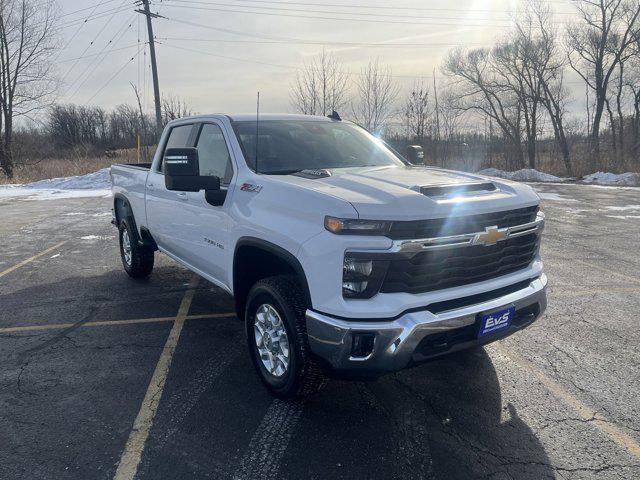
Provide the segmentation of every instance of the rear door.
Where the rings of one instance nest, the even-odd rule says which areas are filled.
[[[188,200],[187,192],[170,191],[165,188],[163,157],[166,148],[173,148],[194,147],[197,130],[195,123],[188,123],[172,127],[169,133],[164,145],[157,147],[163,149],[160,153],[160,161],[151,170],[147,178],[146,190],[147,222],[150,230],[159,247],[184,260],[189,248],[184,243],[184,231],[187,226],[187,218],[183,213]]]

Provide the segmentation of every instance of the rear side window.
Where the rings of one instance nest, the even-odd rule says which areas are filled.
[[[230,156],[222,131],[218,125],[212,124],[204,124],[200,133],[197,145],[199,161],[199,171],[201,176],[218,176],[223,184],[228,184],[232,177],[233,173]]]
[[[169,148],[184,148],[190,146],[188,142],[190,137],[193,125],[189,124],[175,127],[171,129],[167,142],[165,146],[165,150]],[[161,167],[161,171],[164,172],[164,159],[163,157]]]

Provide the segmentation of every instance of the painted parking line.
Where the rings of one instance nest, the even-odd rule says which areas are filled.
[[[0,334],[5,333],[14,333],[28,331],[51,330],[65,329],[73,327],[77,327],[81,328],[88,327],[96,327],[120,325],[142,324],[149,323],[174,322],[176,319],[175,315],[170,317],[157,317],[136,319],[120,320],[114,320],[94,321],[83,323],[79,325],[74,323],[68,323],[41,325],[33,325],[25,326],[0,328]],[[192,315],[185,316],[184,320],[204,320],[214,318],[226,318],[236,316],[236,312],[229,312],[225,313],[216,313]]]
[[[199,278],[195,275],[189,284],[189,288],[184,295],[172,328],[169,334],[153,374],[138,414],[133,424],[133,428],[127,441],[116,472],[114,478],[116,480],[131,480],[135,478],[145,445],[158,408],[174,353],[185,321],[195,293]]]
[[[612,422],[600,414],[594,409],[586,405],[574,396],[555,380],[548,376],[531,362],[517,353],[507,349],[503,346],[499,344],[494,344],[494,348],[501,354],[507,357],[517,365],[532,374],[555,396],[576,411],[582,420],[590,423],[606,435],[617,444],[625,449],[636,458],[640,459],[640,444],[634,439],[622,431]]]
[[[1,272],[0,273],[0,278],[33,261],[47,254],[63,245],[69,241],[65,240],[58,243],[37,254],[30,257],[7,269]]]

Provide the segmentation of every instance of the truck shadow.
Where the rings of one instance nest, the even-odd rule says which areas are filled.
[[[329,381],[322,392],[303,402],[284,402],[271,397],[256,378],[247,351],[242,323],[233,317],[186,323],[172,363],[159,409],[140,465],[139,478],[194,478],[199,477],[240,478],[471,478],[489,476],[497,478],[555,478],[543,445],[512,404],[504,402],[495,365],[483,349],[451,356],[369,382]],[[11,348],[20,357],[57,345],[61,356],[70,348],[91,347],[74,334],[86,321],[175,315],[191,274],[175,267],[159,267],[147,282],[130,281],[122,271],[111,271],[95,276],[70,276],[45,285],[26,286],[1,295],[4,326],[56,323],[73,323],[72,329],[38,333]],[[206,282],[201,282],[192,305],[191,314],[228,311],[233,307],[229,297]],[[133,417],[118,427],[124,445]],[[111,464],[100,466],[111,474],[121,452],[113,451]],[[139,407],[140,397],[130,397],[132,416]],[[63,333],[78,343],[58,345]],[[92,413],[74,410],[60,415],[88,416]],[[512,394],[524,399],[528,393],[514,389]],[[102,449],[101,440],[96,438],[95,449]],[[139,331],[157,327],[138,325]]]
[[[305,409],[298,433],[292,440],[293,450],[289,450],[283,462],[295,470],[305,468],[294,453],[299,444],[313,445],[315,454],[302,456],[309,475],[321,478],[338,478],[346,471],[352,472],[356,478],[476,478],[481,477],[531,479],[556,478],[542,444],[511,403],[503,404],[499,380],[491,358],[483,348],[450,356],[375,381],[355,385],[344,382],[332,382],[319,397],[310,401]],[[335,423],[349,426],[340,433],[335,432]],[[344,399],[351,397],[360,398],[360,402]]]

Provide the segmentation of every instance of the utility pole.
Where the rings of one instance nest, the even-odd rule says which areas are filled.
[[[143,11],[140,9],[134,10],[138,13],[140,13],[146,16],[148,34],[150,51],[150,57],[154,91],[154,97],[156,120],[156,127],[159,134],[162,130],[162,118],[160,100],[160,96],[158,76],[156,59],[154,38],[152,24],[152,18],[161,18],[161,16],[150,12],[149,0],[141,0],[144,7]]]

